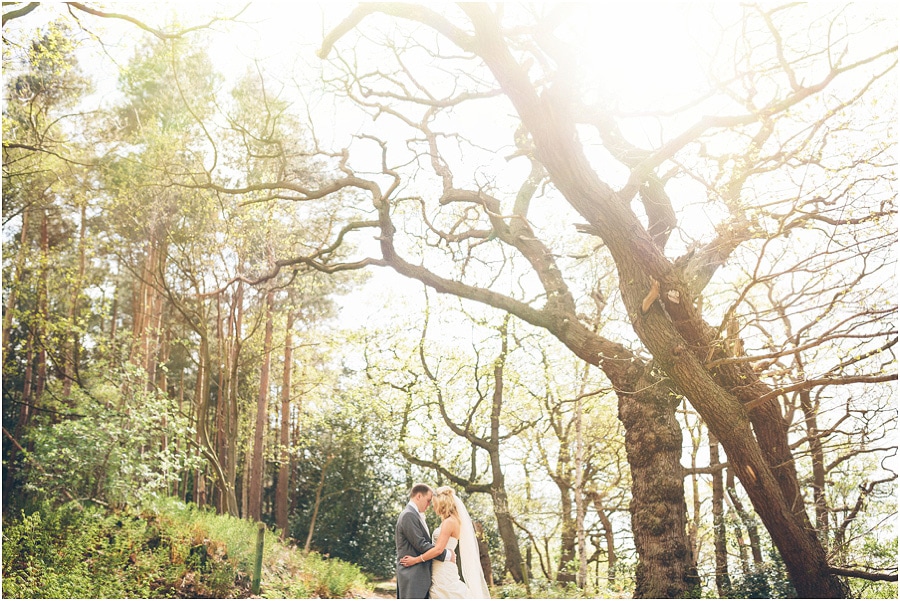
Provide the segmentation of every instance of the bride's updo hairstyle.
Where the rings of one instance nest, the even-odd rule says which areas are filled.
[[[457,510],[455,502],[455,493],[453,489],[448,486],[443,486],[435,489],[432,502],[435,513],[442,518],[445,518],[452,515],[458,520],[460,519]]]

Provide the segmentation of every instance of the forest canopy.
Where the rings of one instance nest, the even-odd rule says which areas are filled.
[[[3,523],[50,504],[77,503],[118,511],[172,497],[224,514],[262,522],[295,546],[352,562],[379,579],[395,573],[394,523],[414,482],[453,486],[484,529],[494,584],[507,596],[564,590],[578,596],[897,597],[896,213],[897,13],[882,4],[361,4],[357,6],[255,3],[160,5],[3,4]]]

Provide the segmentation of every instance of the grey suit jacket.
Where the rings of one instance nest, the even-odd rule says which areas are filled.
[[[398,560],[407,555],[418,556],[433,548],[434,545],[416,510],[407,505],[398,518],[395,534],[397,554],[397,594],[400,599],[422,599],[427,598],[431,584],[431,561],[416,564],[407,567],[400,564]],[[447,554],[446,549],[434,559],[438,560],[444,560]]]

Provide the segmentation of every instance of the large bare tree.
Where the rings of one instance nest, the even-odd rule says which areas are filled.
[[[655,369],[671,378],[672,388],[689,400],[727,452],[729,462],[778,548],[799,596],[845,597],[847,585],[836,576],[806,514],[785,420],[777,399],[788,390],[810,389],[825,384],[877,383],[897,379],[876,365],[861,374],[829,376],[827,383],[807,377],[788,388],[775,386],[758,372],[739,345],[725,345],[725,326],[739,300],[719,324],[704,316],[702,294],[721,267],[740,252],[753,251],[762,270],[775,263],[768,244],[805,229],[821,228],[832,239],[844,231],[872,229],[893,212],[887,169],[878,143],[850,150],[839,167],[825,163],[821,151],[852,123],[851,112],[894,71],[896,47],[875,48],[854,56],[842,48],[861,21],[844,26],[838,16],[815,24],[804,44],[788,30],[789,8],[747,7],[740,20],[745,45],[735,48],[732,79],[718,81],[719,109],[674,133],[664,132],[656,148],[639,148],[622,132],[616,113],[586,101],[578,82],[578,54],[564,43],[566,7],[532,20],[483,5],[465,4],[447,15],[419,6],[369,3],[355,10],[326,37],[319,55],[327,58],[340,40],[375,15],[405,20],[438,35],[426,45],[415,35],[386,49],[400,67],[394,72],[358,70],[359,60],[342,55],[344,93],[377,116],[390,115],[418,133],[407,145],[419,149],[422,169],[430,169],[440,182],[437,206],[421,200],[425,242],[449,249],[455,243],[464,266],[454,275],[440,275],[419,260],[408,260],[409,244],[397,245],[397,218],[409,197],[384,139],[381,179],[362,178],[352,170],[346,152],[331,190],[297,190],[306,199],[354,187],[370,195],[376,218],[355,227],[377,227],[382,256],[368,263],[388,266],[435,289],[494,306],[553,333],[578,356],[603,368],[622,395],[658,386]],[[527,209],[534,189],[541,185],[544,169],[557,193],[583,220],[580,230],[597,238],[616,265],[616,286],[632,329],[653,357],[652,367],[640,368],[634,352],[596,333],[580,318],[575,298],[563,277],[556,254],[543,240]],[[508,101],[521,124],[515,135],[518,153],[531,159],[534,168],[512,204],[495,196],[489,177],[460,186],[448,140],[466,149],[448,116],[462,112],[462,106],[500,95]],[[687,174],[706,184],[704,201],[728,211],[712,234],[675,259],[665,253],[669,236],[681,224],[667,188],[673,174]],[[542,287],[541,305],[494,291],[489,280],[467,275],[465,265],[479,260],[476,247],[497,240],[529,262]],[[615,188],[596,165],[582,141],[584,125],[592,126],[609,154],[629,170],[625,184]],[[877,197],[856,217],[844,213],[849,198],[860,198],[862,181],[873,182],[869,194]],[[439,66],[434,71],[414,73],[416,52]],[[443,214],[447,229],[440,229],[440,207],[461,206],[454,223]],[[762,197],[757,187],[767,181],[782,187],[783,192]],[[799,179],[798,163],[816,171],[805,187]],[[810,265],[802,265],[772,277],[790,278]],[[641,375],[622,378],[631,369]]]

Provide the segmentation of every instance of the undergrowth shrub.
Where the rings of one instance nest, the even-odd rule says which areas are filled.
[[[305,559],[305,566],[314,587],[311,591],[315,596],[326,598],[339,598],[344,596],[350,591],[365,586],[365,579],[358,568],[354,565],[338,560],[326,559],[315,553],[310,553]]]
[[[780,555],[773,548],[768,549],[769,561],[759,566],[756,570],[745,575],[734,582],[726,597],[730,598],[745,599],[759,598],[763,599],[796,598],[796,592],[787,575],[786,568]]]
[[[181,472],[201,466],[204,460],[185,441],[193,436],[187,418],[179,412],[176,402],[161,392],[146,390],[146,372],[131,365],[118,368],[108,367],[108,373],[86,375],[86,387],[74,387],[63,409],[81,415],[78,419],[58,420],[53,412],[37,415],[25,438],[31,447],[25,466],[27,475],[23,491],[30,498],[52,501],[63,498],[97,499],[111,506],[120,507],[137,505],[155,496],[162,495]],[[160,436],[169,441],[164,449],[157,448]]]

